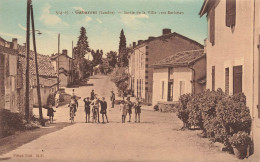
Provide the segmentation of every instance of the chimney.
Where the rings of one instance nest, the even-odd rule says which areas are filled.
[[[169,34],[171,33],[171,29],[165,28],[162,30],[162,34],[164,35]]]
[[[12,41],[12,47],[13,49],[17,49],[17,45],[18,47],[17,42],[17,38],[13,38]]]
[[[136,42],[133,42],[133,48],[135,48],[136,44]]]
[[[62,54],[66,55],[67,57],[67,51],[68,50],[64,49],[62,50]]]
[[[143,41],[144,40],[138,40],[138,45],[140,45]]]

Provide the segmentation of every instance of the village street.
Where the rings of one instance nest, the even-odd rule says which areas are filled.
[[[43,136],[16,149],[0,157],[2,158],[6,157],[10,161],[100,161],[195,161],[238,161],[234,156],[224,152],[221,152],[219,148],[209,142],[209,139],[199,138],[200,131],[180,130],[182,123],[174,113],[162,113],[143,109],[141,115],[141,123],[135,123],[133,118],[131,123],[121,123],[121,116],[118,105],[113,109],[110,108],[110,103],[109,98],[111,89],[116,92],[116,88],[107,76],[93,76],[89,81],[88,86],[75,88],[75,95],[82,97],[79,101],[79,108],[75,119],[75,123],[60,130]],[[99,124],[85,123],[85,114],[83,108],[83,97],[89,96],[93,88],[98,95],[98,97],[105,96],[109,106],[108,115],[109,123],[105,124]],[[69,122],[69,110],[67,105],[56,109],[54,125],[60,122]],[[71,89],[66,89],[66,93],[71,93]],[[44,130],[49,128],[40,128]]]

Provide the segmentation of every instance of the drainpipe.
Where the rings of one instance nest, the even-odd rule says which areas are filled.
[[[254,68],[255,63],[254,62],[255,62],[255,58],[254,58],[256,54],[255,51],[255,11],[256,5],[255,7],[256,0],[254,0],[253,18],[253,78],[252,77],[253,81],[253,89],[252,94],[253,92],[252,97],[252,128],[251,126],[252,130],[251,131],[252,135],[251,138],[253,142],[255,138],[255,132],[256,127],[255,114],[254,99],[255,95],[254,91],[255,87],[254,82],[255,84],[254,80],[255,66]],[[254,153],[256,153],[255,147],[254,149]],[[259,64],[259,60],[258,58],[258,62]],[[259,72],[258,70],[258,74],[259,76]],[[258,91],[259,91],[259,87],[258,87]],[[257,103],[257,107],[259,106]],[[257,85],[259,86],[259,84]],[[259,92],[258,93],[259,96]],[[259,80],[258,81],[259,83]]]
[[[188,65],[188,68],[192,70],[192,81],[191,79],[192,87],[192,95],[195,95],[195,68],[194,70],[193,65]]]

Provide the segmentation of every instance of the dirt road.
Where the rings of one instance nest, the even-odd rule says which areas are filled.
[[[76,95],[82,97],[79,103],[80,106],[75,119],[76,123],[60,130],[43,136],[12,151],[2,156],[10,161],[98,161],[191,161],[195,162],[200,161],[237,161],[234,156],[220,151],[217,147],[210,144],[209,140],[201,138],[197,135],[200,131],[179,130],[181,126],[181,122],[174,113],[163,113],[143,110],[141,114],[141,123],[128,122],[126,123],[121,123],[121,116],[118,106],[109,109],[108,116],[110,123],[106,124],[99,124],[85,123],[85,115],[83,109],[83,98],[90,95],[90,92],[93,88],[99,97],[105,96],[108,101],[111,90],[117,91],[114,85],[107,77],[101,76],[96,76],[91,78],[88,86],[82,87],[75,89]],[[55,116],[55,122],[69,122],[69,109],[65,106],[57,109]],[[72,89],[66,89],[69,94]]]

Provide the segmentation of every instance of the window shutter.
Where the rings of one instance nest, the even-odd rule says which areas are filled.
[[[225,92],[228,96],[229,92],[229,68],[225,68]]]
[[[226,0],[226,26],[229,27],[235,26],[236,20],[236,0]]]
[[[213,7],[210,14],[210,41],[212,44],[213,46],[215,43],[215,8]]]
[[[212,66],[212,91],[215,91],[215,66]]]
[[[242,66],[234,66],[233,69],[233,94],[236,94],[242,92]]]

